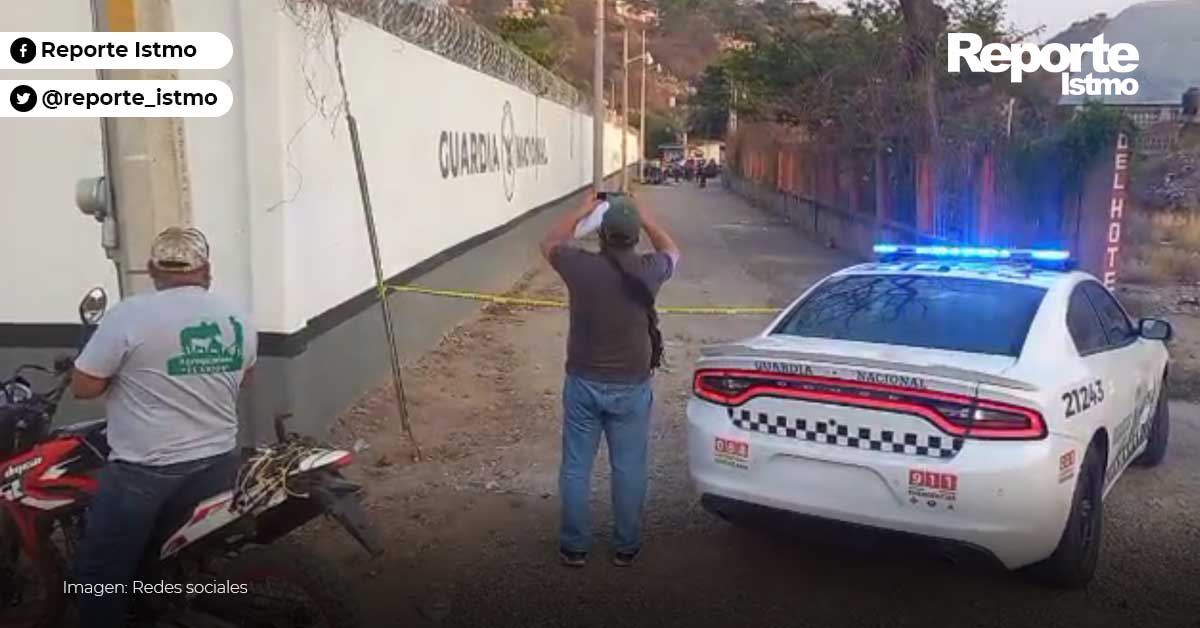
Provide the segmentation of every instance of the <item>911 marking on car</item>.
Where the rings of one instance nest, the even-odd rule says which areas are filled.
[[[950,511],[954,510],[954,505],[957,500],[958,477],[955,473],[941,472],[919,469],[910,469],[908,473],[908,492],[910,505],[921,506],[931,509],[943,508]]]
[[[1062,398],[1067,405],[1065,417],[1070,418],[1104,402],[1104,392],[1102,380],[1096,380],[1086,385],[1063,393]]]
[[[716,463],[742,470],[749,470],[749,443],[744,441],[716,437],[714,443],[714,459]]]

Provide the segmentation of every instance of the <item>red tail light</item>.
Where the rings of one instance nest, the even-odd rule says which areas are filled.
[[[1046,425],[1040,412],[1030,408],[957,394],[816,376],[779,374],[737,369],[700,369],[694,375],[694,394],[700,398],[720,405],[733,406],[740,405],[755,397],[768,396],[866,408],[913,415],[929,421],[946,433],[963,438],[1028,440],[1044,438],[1046,434]]]

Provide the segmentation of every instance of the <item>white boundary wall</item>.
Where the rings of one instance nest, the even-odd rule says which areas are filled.
[[[251,307],[261,331],[295,332],[311,319],[375,285],[348,134],[338,108],[341,102],[327,32],[310,35],[277,10],[277,2],[224,0],[176,0],[176,30],[225,32],[235,44],[234,60],[223,70],[181,72],[181,79],[215,78],[229,83],[236,97],[233,109],[221,119],[189,119],[185,124],[195,223],[208,234],[213,245],[216,288]],[[591,177],[591,117],[541,98],[403,41],[359,20],[346,18],[343,52],[351,103],[359,124],[386,274],[392,276],[436,254],[588,184]],[[74,180],[101,171],[97,120],[26,120],[0,119],[0,137],[21,151],[0,151],[0,169],[5,187],[0,234],[0,266],[33,271],[8,286],[0,308],[0,322],[73,322],[75,304],[84,290],[100,283],[115,294],[115,276],[100,250],[98,225],[72,208]],[[31,30],[88,30],[87,0],[49,0],[13,27]],[[474,137],[484,172],[453,175],[442,133]],[[620,164],[620,130],[610,123],[606,139],[607,173],[617,172]],[[512,176],[506,172],[505,139],[531,147]],[[628,137],[630,162],[637,158],[637,136]],[[23,224],[20,235],[9,230],[14,218]]]
[[[76,306],[84,293],[96,285],[104,286],[110,294],[117,294],[117,275],[100,246],[100,225],[74,208],[75,183],[78,179],[101,174],[103,168],[99,120],[82,118],[0,118],[0,264],[4,277],[0,295],[0,323],[77,322]],[[38,3],[22,3],[22,9],[6,4],[2,10],[4,31],[91,31],[91,14],[88,0],[44,0]],[[48,79],[85,80],[95,78],[92,70],[31,71],[0,70],[0,79]]]

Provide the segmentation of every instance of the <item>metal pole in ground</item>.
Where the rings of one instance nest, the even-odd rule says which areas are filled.
[[[605,0],[595,0],[594,60],[593,75],[593,104],[592,108],[593,122],[593,184],[596,190],[600,190],[604,179],[604,140],[606,108],[604,102],[604,68]]]
[[[340,51],[340,38],[337,25],[337,12],[332,5],[326,5],[332,39],[334,57],[355,164],[362,206],[364,214],[377,284],[377,295],[380,303],[386,339],[390,350],[389,354],[399,416],[402,427],[413,448],[415,460],[421,460],[421,452],[412,431],[406,404],[406,397],[402,382],[400,361],[391,314],[386,280],[383,273],[380,250],[362,153],[357,122],[352,113]]]

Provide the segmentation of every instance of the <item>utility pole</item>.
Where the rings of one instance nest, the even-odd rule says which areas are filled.
[[[628,132],[628,83],[629,51],[629,36],[628,21],[623,12],[621,15],[622,21],[623,48],[622,57],[622,103],[620,120],[621,124],[621,163],[620,184],[622,192],[628,192],[627,146]]]
[[[593,185],[596,191],[600,190],[604,179],[604,141],[606,109],[604,103],[604,68],[605,0],[595,0],[594,62],[593,74]]]
[[[103,210],[89,212],[104,224],[104,245],[117,267],[122,298],[152,288],[146,268],[151,243],[158,232],[169,226],[186,225],[193,221],[183,122],[177,118],[108,118],[101,121],[105,155],[105,185],[94,186],[95,195],[103,198]],[[95,30],[120,31],[168,32],[174,30],[172,0],[92,0],[93,22]],[[117,80],[175,80],[179,74],[173,70],[107,70],[99,72],[99,78]]]
[[[730,81],[730,107],[728,116],[727,131],[727,137],[738,130],[738,116],[737,112],[738,100],[738,92],[736,84]]]
[[[644,165],[646,154],[645,148],[646,134],[646,81],[647,67],[651,61],[647,54],[646,45],[646,30],[643,26],[641,41],[642,45],[641,58],[642,62],[641,73],[641,82],[639,112],[639,134],[638,177],[639,181],[644,180]]]

